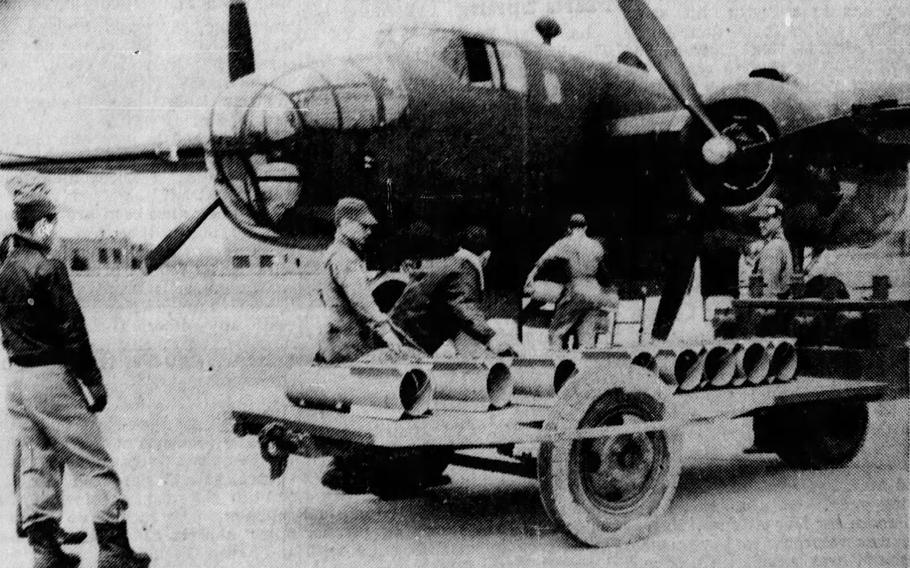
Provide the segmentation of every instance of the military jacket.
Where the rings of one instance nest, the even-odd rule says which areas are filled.
[[[454,256],[438,262],[421,278],[408,285],[390,313],[391,319],[416,343],[427,353],[433,354],[447,339],[453,339],[460,331],[485,345],[496,334],[488,324],[480,305],[482,298],[482,275],[469,259]]]
[[[33,366],[63,364],[69,367],[84,384],[91,385],[101,382],[101,374],[91,349],[82,313],[63,261],[47,258],[48,248],[23,235],[14,235],[14,248],[0,268],[0,326],[3,336],[3,344],[11,363],[22,366]]]
[[[777,298],[784,297],[788,294],[793,273],[793,262],[789,244],[786,240],[781,230],[772,235],[765,243],[759,254],[753,273],[761,275],[765,284],[764,293],[766,297]]]
[[[375,329],[387,321],[387,317],[380,311],[373,298],[368,283],[365,262],[347,239],[339,234],[325,253],[319,289],[321,299],[328,312],[326,326],[321,337],[317,354],[317,361],[329,363],[338,363],[355,360],[370,351],[381,346],[375,335]]]

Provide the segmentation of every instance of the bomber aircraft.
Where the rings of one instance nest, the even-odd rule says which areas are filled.
[[[162,155],[157,148],[137,147],[46,156],[0,155],[0,167],[65,172],[105,169],[209,169],[215,181],[212,204],[173,230],[147,257],[147,270],[154,271],[173,254],[214,210],[220,208],[237,228],[256,239],[283,246],[312,249],[326,246],[332,234],[331,210],[339,196],[362,196],[380,216],[383,246],[372,255],[374,265],[393,266],[408,258],[437,255],[454,232],[469,223],[488,226],[496,246],[491,283],[516,290],[537,254],[556,237],[571,212],[585,212],[593,233],[604,238],[612,276],[620,283],[663,282],[653,337],[668,337],[697,259],[701,254],[706,275],[726,271],[735,280],[735,266],[709,262],[715,252],[737,246],[736,237],[754,231],[747,218],[760,198],[773,195],[786,203],[788,236],[795,246],[833,247],[868,243],[894,232],[905,209],[910,148],[910,82],[820,94],[781,69],[759,68],[743,73],[743,78],[702,97],[668,33],[644,0],[616,0],[654,70],[628,51],[615,62],[598,61],[562,52],[550,44],[560,31],[554,19],[541,18],[536,27],[544,42],[510,41],[462,29],[406,26],[381,32],[373,54],[309,62],[274,75],[257,74],[246,4],[232,0],[228,8],[229,84],[210,110],[207,140],[183,142]]]

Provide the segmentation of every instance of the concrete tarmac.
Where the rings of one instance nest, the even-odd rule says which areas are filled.
[[[328,459],[292,459],[284,478],[272,483],[253,438],[234,438],[227,418],[232,390],[255,383],[271,389],[291,365],[308,359],[314,333],[314,315],[298,305],[298,282],[286,289],[262,282],[237,293],[238,283],[221,282],[203,296],[204,280],[176,293],[167,281],[128,281],[112,284],[76,281],[110,393],[110,405],[101,418],[109,446],[122,475],[130,506],[130,527],[135,546],[154,555],[154,566],[171,568],[357,566],[504,566],[843,567],[908,566],[908,401],[873,403],[868,441],[857,459],[846,468],[826,471],[791,471],[773,456],[742,455],[752,440],[749,420],[689,428],[686,432],[686,459],[675,501],[649,539],[617,549],[582,548],[558,532],[543,511],[535,481],[451,467],[452,483],[410,500],[384,501],[372,496],[346,496],[323,488],[318,481]],[[0,445],[0,567],[30,567],[30,550],[24,541],[15,538],[9,464],[11,436],[9,418],[3,412]],[[68,477],[65,525],[91,530],[84,496]],[[78,548],[86,567],[95,563],[96,547],[92,540]]]

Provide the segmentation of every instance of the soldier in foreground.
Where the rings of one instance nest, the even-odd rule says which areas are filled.
[[[14,446],[13,465],[13,487],[16,504],[16,533],[19,538],[28,538],[22,523],[22,508],[20,486],[21,444],[17,438]],[[69,532],[60,527],[58,534],[58,539],[62,545],[73,545],[80,544],[88,537],[84,531]],[[15,249],[17,237],[13,234],[5,236],[0,242],[0,266]],[[52,463],[52,471],[45,472],[45,475],[56,475],[62,479],[64,468],[63,462]]]
[[[96,414],[106,408],[107,396],[100,371],[93,356],[83,318],[63,262],[47,258],[57,230],[57,209],[41,179],[14,177],[7,184],[13,198],[16,227],[13,250],[0,269],[0,326],[10,365],[6,405],[16,425],[22,449],[21,482],[23,525],[34,552],[34,568],[73,568],[79,565],[80,557],[62,551],[58,537],[63,506],[61,476],[53,474],[56,463],[63,461],[79,484],[89,488],[99,549],[98,568],[146,568],[150,563],[149,555],[133,552],[128,539],[125,513],[127,506],[111,457],[105,448]],[[83,388],[89,392],[89,402],[83,394]]]

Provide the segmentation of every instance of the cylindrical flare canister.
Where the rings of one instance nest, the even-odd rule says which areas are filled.
[[[403,416],[414,417],[425,415],[432,407],[433,387],[426,368],[415,366],[362,366],[328,368],[309,366],[294,369],[288,376],[285,382],[286,397],[295,404],[318,408],[337,409],[359,406],[380,408],[400,411]]]
[[[692,348],[686,347],[678,350],[673,369],[674,378],[680,391],[685,392],[692,391],[700,385],[704,371],[707,350],[703,348]]]
[[[563,292],[564,286],[558,283],[547,281],[538,280],[533,282],[529,290],[531,299],[548,303],[554,303],[559,299]]]
[[[655,358],[658,374],[665,384],[674,387],[678,386],[675,374],[675,367],[677,356],[677,350],[666,347],[659,349],[656,353]]]
[[[716,387],[721,387],[725,386],[731,382],[736,372],[736,353],[726,346],[720,345],[715,345],[708,349],[705,359],[705,367],[703,383]]]
[[[431,370],[435,396],[436,398],[469,402],[481,402],[486,404],[492,409],[500,409],[509,405],[514,391],[514,382],[512,374],[507,364],[501,361],[438,361],[433,363]]]
[[[551,358],[517,358],[512,361],[511,370],[514,377],[516,394],[540,397],[551,397],[555,396],[564,383],[577,373],[577,366],[574,360],[570,358]]]
[[[745,342],[739,350],[736,360],[737,364],[736,373],[732,382],[732,386],[740,386],[747,383],[752,384],[759,384],[766,379],[770,366],[770,354],[766,346],[760,342]]]
[[[769,381],[780,382],[790,382],[796,375],[798,359],[795,345],[790,340],[781,340],[774,345],[771,354],[769,376]]]

